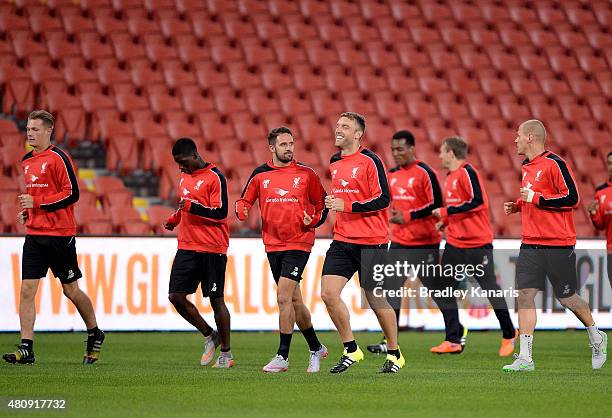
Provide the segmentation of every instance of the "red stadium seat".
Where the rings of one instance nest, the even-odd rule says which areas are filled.
[[[376,113],[375,105],[373,101],[367,93],[363,93],[360,91],[354,90],[356,91],[347,91],[340,94],[340,98],[341,97],[344,104],[344,108],[365,115],[370,115]]]
[[[385,75],[390,89],[393,93],[403,95],[418,91],[419,87],[415,78],[410,71],[401,66],[392,66],[384,69]]]
[[[278,38],[287,37],[287,29],[282,25],[278,24],[272,20],[264,19],[257,19],[254,23],[257,36],[262,40],[267,41]],[[276,2],[275,5],[282,3],[283,2]]]
[[[233,130],[232,126],[226,118],[223,118],[214,113],[204,113],[202,114],[196,115],[206,142],[214,140],[216,141],[235,138],[235,134]]]
[[[337,93],[348,89],[355,88],[357,85],[355,80],[350,69],[346,69],[340,65],[333,65],[324,67],[324,75],[327,88],[331,91]]]
[[[190,85],[193,86],[197,83],[194,74],[190,70],[185,68],[184,65],[176,61],[164,61],[161,66],[163,75],[167,86],[172,89]]]
[[[242,52],[238,45],[224,37],[216,37],[209,40],[210,43],[211,55],[213,62],[217,64],[225,64],[232,62],[242,61],[244,57]]]
[[[240,92],[236,91],[230,87],[213,88],[213,98],[216,110],[222,114],[229,115],[235,112],[246,111],[247,109],[247,105],[242,94]]]
[[[337,41],[333,44],[338,54],[339,60],[341,64],[347,67],[351,67],[354,69],[360,68],[361,64],[369,64],[369,59],[366,53],[363,49],[358,49],[353,43],[353,42],[347,39],[342,39]]]
[[[267,92],[263,89],[256,88],[258,89],[251,89],[245,92],[246,100],[249,111],[253,114],[261,116],[267,113],[277,113],[281,110],[279,102],[275,95],[271,91]]]
[[[309,39],[317,38],[317,25],[319,17],[315,18],[313,22],[304,20],[304,17],[298,14],[291,14],[287,16],[284,16],[279,19],[287,29],[288,39],[295,42],[303,41]],[[324,15],[320,17],[329,21],[329,17]],[[324,40],[325,37],[321,36]]]
[[[226,70],[229,75],[230,84],[237,92],[245,89],[257,87],[261,86],[261,81],[260,77],[257,73],[255,67],[248,67],[244,62],[234,62],[226,64]]]
[[[267,133],[262,122],[259,118],[254,116],[247,112],[239,112],[230,114],[230,119],[232,122],[233,128],[238,140],[242,142],[257,141],[263,141],[266,137]]]
[[[322,68],[328,65],[333,65],[339,63],[339,59],[337,54],[330,43],[325,42],[319,39],[309,39],[304,41],[303,42],[309,63],[314,67]]]
[[[7,82],[5,88],[3,96],[2,111],[6,114],[13,114],[22,119],[34,108],[35,98],[34,84],[28,79],[14,79]]]
[[[461,96],[456,95],[453,93],[441,93],[434,96],[438,106],[438,108],[442,117],[447,120],[452,120],[457,118],[468,117],[469,115],[469,111],[467,106],[464,102]]]
[[[386,91],[381,91],[373,94],[376,107],[377,113],[387,118],[394,118],[408,113],[407,107],[405,105],[402,100],[401,95]]]
[[[152,229],[155,234],[162,234],[164,229],[163,225],[170,216],[175,212],[174,208],[168,206],[158,205],[151,205],[147,210],[149,227]]]
[[[474,21],[467,24],[469,33],[472,41],[475,45],[480,46],[495,45],[501,43],[501,40],[497,31],[493,29],[493,27],[482,21]]]
[[[291,89],[286,89],[278,91],[279,100],[282,112],[288,116],[298,113],[307,113],[312,112],[312,107],[309,101],[306,96],[301,94],[295,90]]]
[[[372,24],[368,25],[361,16],[354,16],[352,17],[346,17],[342,19],[345,21],[349,31],[349,36],[351,40],[356,43],[360,44],[378,40],[381,37],[376,27]]]
[[[411,36],[409,32],[405,30],[403,22],[398,25],[394,19],[390,17],[391,18],[382,18],[374,21],[374,23],[377,27],[381,35],[381,40],[388,44],[392,44],[400,42],[411,42],[412,40]]]
[[[475,71],[479,71],[483,69],[491,68],[491,62],[488,56],[483,51],[479,49],[475,46],[470,44],[462,44],[457,46],[456,45],[456,49],[464,68]]]
[[[224,72],[222,67],[219,67],[207,61],[197,62],[194,65],[196,80],[200,88],[205,89],[225,85],[229,85],[229,76]]]
[[[487,69],[478,72],[478,77],[479,77],[483,92],[491,96],[495,96],[501,94],[509,93],[511,90],[510,86],[507,80],[499,73],[495,70],[491,69]]]
[[[384,73],[380,70],[376,70],[371,67],[357,67],[354,69],[354,73],[357,83],[357,87],[361,92],[366,93],[388,89],[388,85]]]
[[[261,65],[274,62],[275,60],[275,55],[274,51],[270,46],[268,41],[263,41],[255,37],[246,37],[248,38],[243,38],[238,41],[242,49],[245,59],[246,64],[249,66]]]

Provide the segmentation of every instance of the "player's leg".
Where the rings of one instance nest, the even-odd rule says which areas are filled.
[[[514,351],[515,344],[518,334],[512,322],[505,298],[501,297],[488,297],[500,325],[502,332],[502,339],[498,354],[503,357],[510,356]],[[481,275],[477,274],[473,275],[483,290],[501,291],[500,287],[497,283],[495,274],[493,248],[491,244],[484,247],[470,250],[470,264],[475,267],[480,265],[484,274]]]
[[[433,299],[438,306],[443,316],[445,327],[446,336],[444,341],[437,346],[431,348],[429,351],[435,354],[459,354],[463,352],[466,344],[467,329],[460,323],[458,306],[455,297],[438,297]],[[445,271],[444,267],[448,265],[453,266],[460,264],[465,264],[465,249],[454,247],[447,243],[441,259],[442,272]],[[457,285],[455,278],[437,274],[426,279],[428,288],[432,288],[438,290],[455,289]]]
[[[319,340],[316,332],[313,327],[310,313],[303,301],[299,285],[295,289],[293,295],[292,302],[295,314],[295,322],[302,333],[309,347],[310,356],[309,357],[309,363],[307,368],[307,372],[312,373],[317,373],[320,369],[320,361],[328,356],[328,350]]]
[[[598,330],[593,317],[588,303],[576,293],[578,285],[576,266],[576,255],[573,248],[565,249],[551,249],[546,251],[548,274],[556,296],[561,304],[572,312],[583,324],[586,327],[590,344],[592,348],[592,369],[601,369],[607,358],[607,335],[602,331]]]
[[[354,341],[354,337],[350,325],[350,316],[348,308],[341,298],[341,292],[348,282],[346,277],[335,275],[323,275],[321,282],[321,296],[323,301],[343,343]]]
[[[203,336],[208,337],[213,333],[213,329],[203,318],[195,306],[187,297],[191,293],[174,291],[169,294],[168,299],[175,309],[183,318],[197,329]]]
[[[215,320],[217,327],[217,331],[213,332],[212,337],[206,340],[205,348],[202,364],[208,364],[209,359],[205,358],[205,354],[211,353],[210,360],[211,360],[217,346],[221,346],[220,353],[212,367],[217,368],[231,368],[234,364],[234,359],[231,350],[231,318],[230,313],[225,303],[224,298],[225,277],[227,261],[227,257],[225,254],[211,253],[203,253],[201,257],[203,264],[203,270],[206,275],[204,279],[201,283],[202,292],[204,297],[209,297]]]

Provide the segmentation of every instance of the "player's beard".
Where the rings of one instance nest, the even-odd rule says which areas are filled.
[[[293,159],[293,153],[290,153],[280,154],[277,152],[276,151],[276,156],[279,161],[286,164],[287,163],[291,162]]]

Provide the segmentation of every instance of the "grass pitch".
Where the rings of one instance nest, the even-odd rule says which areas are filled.
[[[599,371],[591,371],[588,339],[584,331],[538,332],[534,340],[535,373],[505,374],[500,368],[511,360],[497,357],[500,334],[495,332],[471,332],[466,350],[462,355],[434,356],[427,349],[443,340],[442,333],[401,333],[400,343],[408,365],[396,375],[378,375],[377,371],[384,361],[383,357],[367,353],[364,361],[340,375],[332,375],[327,371],[342,353],[337,333],[320,333],[320,339],[330,350],[330,355],[322,364],[322,372],[316,375],[306,374],[308,351],[301,334],[295,333],[290,356],[290,371],[280,374],[264,374],[260,370],[275,353],[279,336],[272,333],[234,333],[232,345],[237,366],[229,370],[219,370],[198,365],[203,341],[197,333],[108,333],[99,363],[89,367],[80,364],[84,348],[85,333],[38,333],[35,342],[36,363],[32,365],[0,364],[0,416],[131,417],[184,416],[247,417],[353,417],[357,416],[496,417],[524,416],[545,417],[585,417],[608,416],[612,408],[612,361]],[[9,399],[66,399],[67,409],[59,411],[10,410],[5,406]],[[17,334],[0,334],[0,351],[7,352],[19,341]],[[360,333],[355,335],[362,349],[380,339],[378,333]]]

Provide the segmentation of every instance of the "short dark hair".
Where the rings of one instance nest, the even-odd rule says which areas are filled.
[[[54,127],[55,118],[52,114],[45,110],[33,110],[28,116],[28,120],[35,120],[37,119],[42,120],[43,124],[46,128]]]
[[[275,145],[277,137],[281,134],[288,134],[292,136],[293,138],[293,134],[292,132],[289,128],[284,126],[279,126],[281,127],[274,128],[270,131],[268,135],[268,139],[269,145]]]
[[[414,146],[415,144],[415,139],[412,133],[406,130],[400,130],[393,134],[392,140],[405,140],[406,145],[410,146]]]
[[[194,141],[191,138],[183,137],[177,140],[174,145],[172,149],[172,156],[187,155],[192,155],[197,154],[197,147]]]
[[[607,158],[610,158],[612,155],[612,151],[611,151],[607,154]]]
[[[468,145],[465,139],[459,136],[452,136],[444,139],[443,144],[450,150],[451,150],[457,159],[465,159],[467,155],[468,151]]]
[[[366,129],[366,125],[365,118],[364,116],[358,113],[348,111],[350,112],[345,112],[340,115],[340,117],[345,117],[352,120],[356,122],[358,128],[364,133],[365,133]]]

